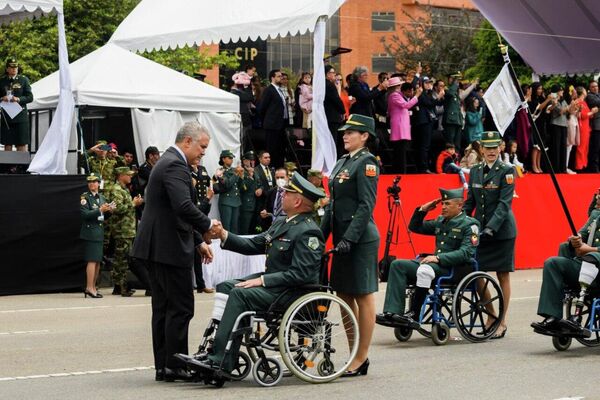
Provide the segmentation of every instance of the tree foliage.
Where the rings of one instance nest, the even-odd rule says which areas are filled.
[[[65,26],[70,61],[73,62],[107,43],[118,26],[141,0],[64,0]],[[0,27],[0,62],[9,57],[17,57],[25,74],[34,82],[58,69],[58,60],[57,47],[58,33],[56,17],[52,15],[10,23]],[[209,69],[219,65],[236,68],[235,58],[226,54],[210,55],[205,52],[200,52],[194,47],[186,47],[181,49],[160,51],[142,54],[148,58],[179,71],[184,71],[191,75],[199,69]]]
[[[417,17],[404,13],[411,20],[406,26],[403,37],[394,34],[388,41],[384,36],[381,40],[387,53],[395,57],[397,64],[405,71],[414,70],[420,61],[424,72],[437,77],[442,77],[464,70],[476,62],[476,53],[473,38],[476,29],[480,24],[482,19],[481,14],[464,9],[454,10],[435,8],[427,6],[424,10],[426,15]]]

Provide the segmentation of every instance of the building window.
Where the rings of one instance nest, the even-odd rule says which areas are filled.
[[[395,58],[384,53],[385,54],[372,55],[372,65],[371,72],[375,73],[384,72],[393,73],[396,69],[396,63]]]
[[[395,12],[372,12],[372,31],[377,32],[391,32],[396,30],[395,25]]]

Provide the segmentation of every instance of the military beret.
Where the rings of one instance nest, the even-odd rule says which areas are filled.
[[[95,175],[94,173],[90,173],[86,178],[87,182],[92,182],[99,181],[101,180],[99,176]]]
[[[123,174],[130,175],[130,176],[135,174],[135,171],[132,170],[127,167],[118,167],[116,168],[115,169],[115,173],[117,176]]]
[[[254,151],[249,151],[245,153],[244,152],[242,159],[251,160],[255,160],[255,155]]]
[[[484,147],[491,148],[497,147],[501,144],[502,139],[499,132],[497,131],[486,131],[488,132],[483,132],[482,137],[480,141],[482,146]]]
[[[321,190],[316,187],[311,183],[303,177],[299,173],[295,172],[292,176],[288,183],[284,188],[285,191],[299,193],[310,201],[315,202],[324,197],[325,197],[325,193]]]
[[[6,67],[18,67],[19,65],[16,59],[11,57],[6,60]]]
[[[445,189],[441,188],[439,189],[441,196],[442,200],[459,199],[463,199],[463,188],[453,189]]]
[[[358,114],[351,114],[345,124],[337,130],[340,131],[353,130],[361,132],[367,132],[371,135],[375,137],[377,136],[375,130],[375,123],[373,118],[366,116]]]

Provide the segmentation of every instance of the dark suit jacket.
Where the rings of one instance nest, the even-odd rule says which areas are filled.
[[[278,130],[285,128],[284,111],[284,105],[281,96],[273,85],[271,84],[263,91],[258,110],[260,118],[263,122],[263,129]]]
[[[345,111],[344,105],[340,97],[334,84],[328,80],[326,80],[325,87],[325,95],[323,104],[328,124],[342,123],[344,119]]]
[[[373,106],[372,102],[376,97],[380,95],[380,91],[377,88],[371,89],[368,86],[364,87],[358,82],[353,82],[350,86],[348,91],[350,96],[356,97],[356,102],[351,106],[350,111],[351,114],[358,114],[373,117]]]
[[[209,218],[198,209],[194,201],[195,197],[195,191],[192,185],[190,170],[187,163],[174,148],[170,147],[163,155],[153,168],[146,190],[145,208],[132,251],[132,256],[144,260],[180,267],[190,268],[193,266],[195,249],[194,230],[203,233],[209,229],[211,222]],[[195,242],[199,241],[198,234]]]

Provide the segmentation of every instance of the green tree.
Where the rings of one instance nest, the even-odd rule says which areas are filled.
[[[403,37],[394,34],[388,41],[383,36],[381,40],[387,53],[395,57],[397,64],[405,71],[414,70],[420,61],[424,72],[437,77],[444,77],[453,73],[464,70],[475,63],[476,57],[473,41],[474,32],[481,22],[482,18],[479,13],[464,9],[456,10],[437,8],[426,6],[424,16],[414,17],[405,12],[410,21],[406,26]]]
[[[64,0],[65,26],[70,61],[73,62],[107,43],[118,26],[141,0]],[[16,57],[22,66],[23,72],[34,82],[58,69],[57,42],[58,38],[56,17],[51,15],[28,20],[14,22],[0,27],[0,62],[9,57]],[[209,55],[205,52],[199,52],[196,47],[185,47],[180,49],[151,52],[143,54],[148,58],[179,71],[184,71],[190,75],[201,69],[209,69],[219,65],[236,68],[238,64],[233,57],[223,53],[216,55]]]

